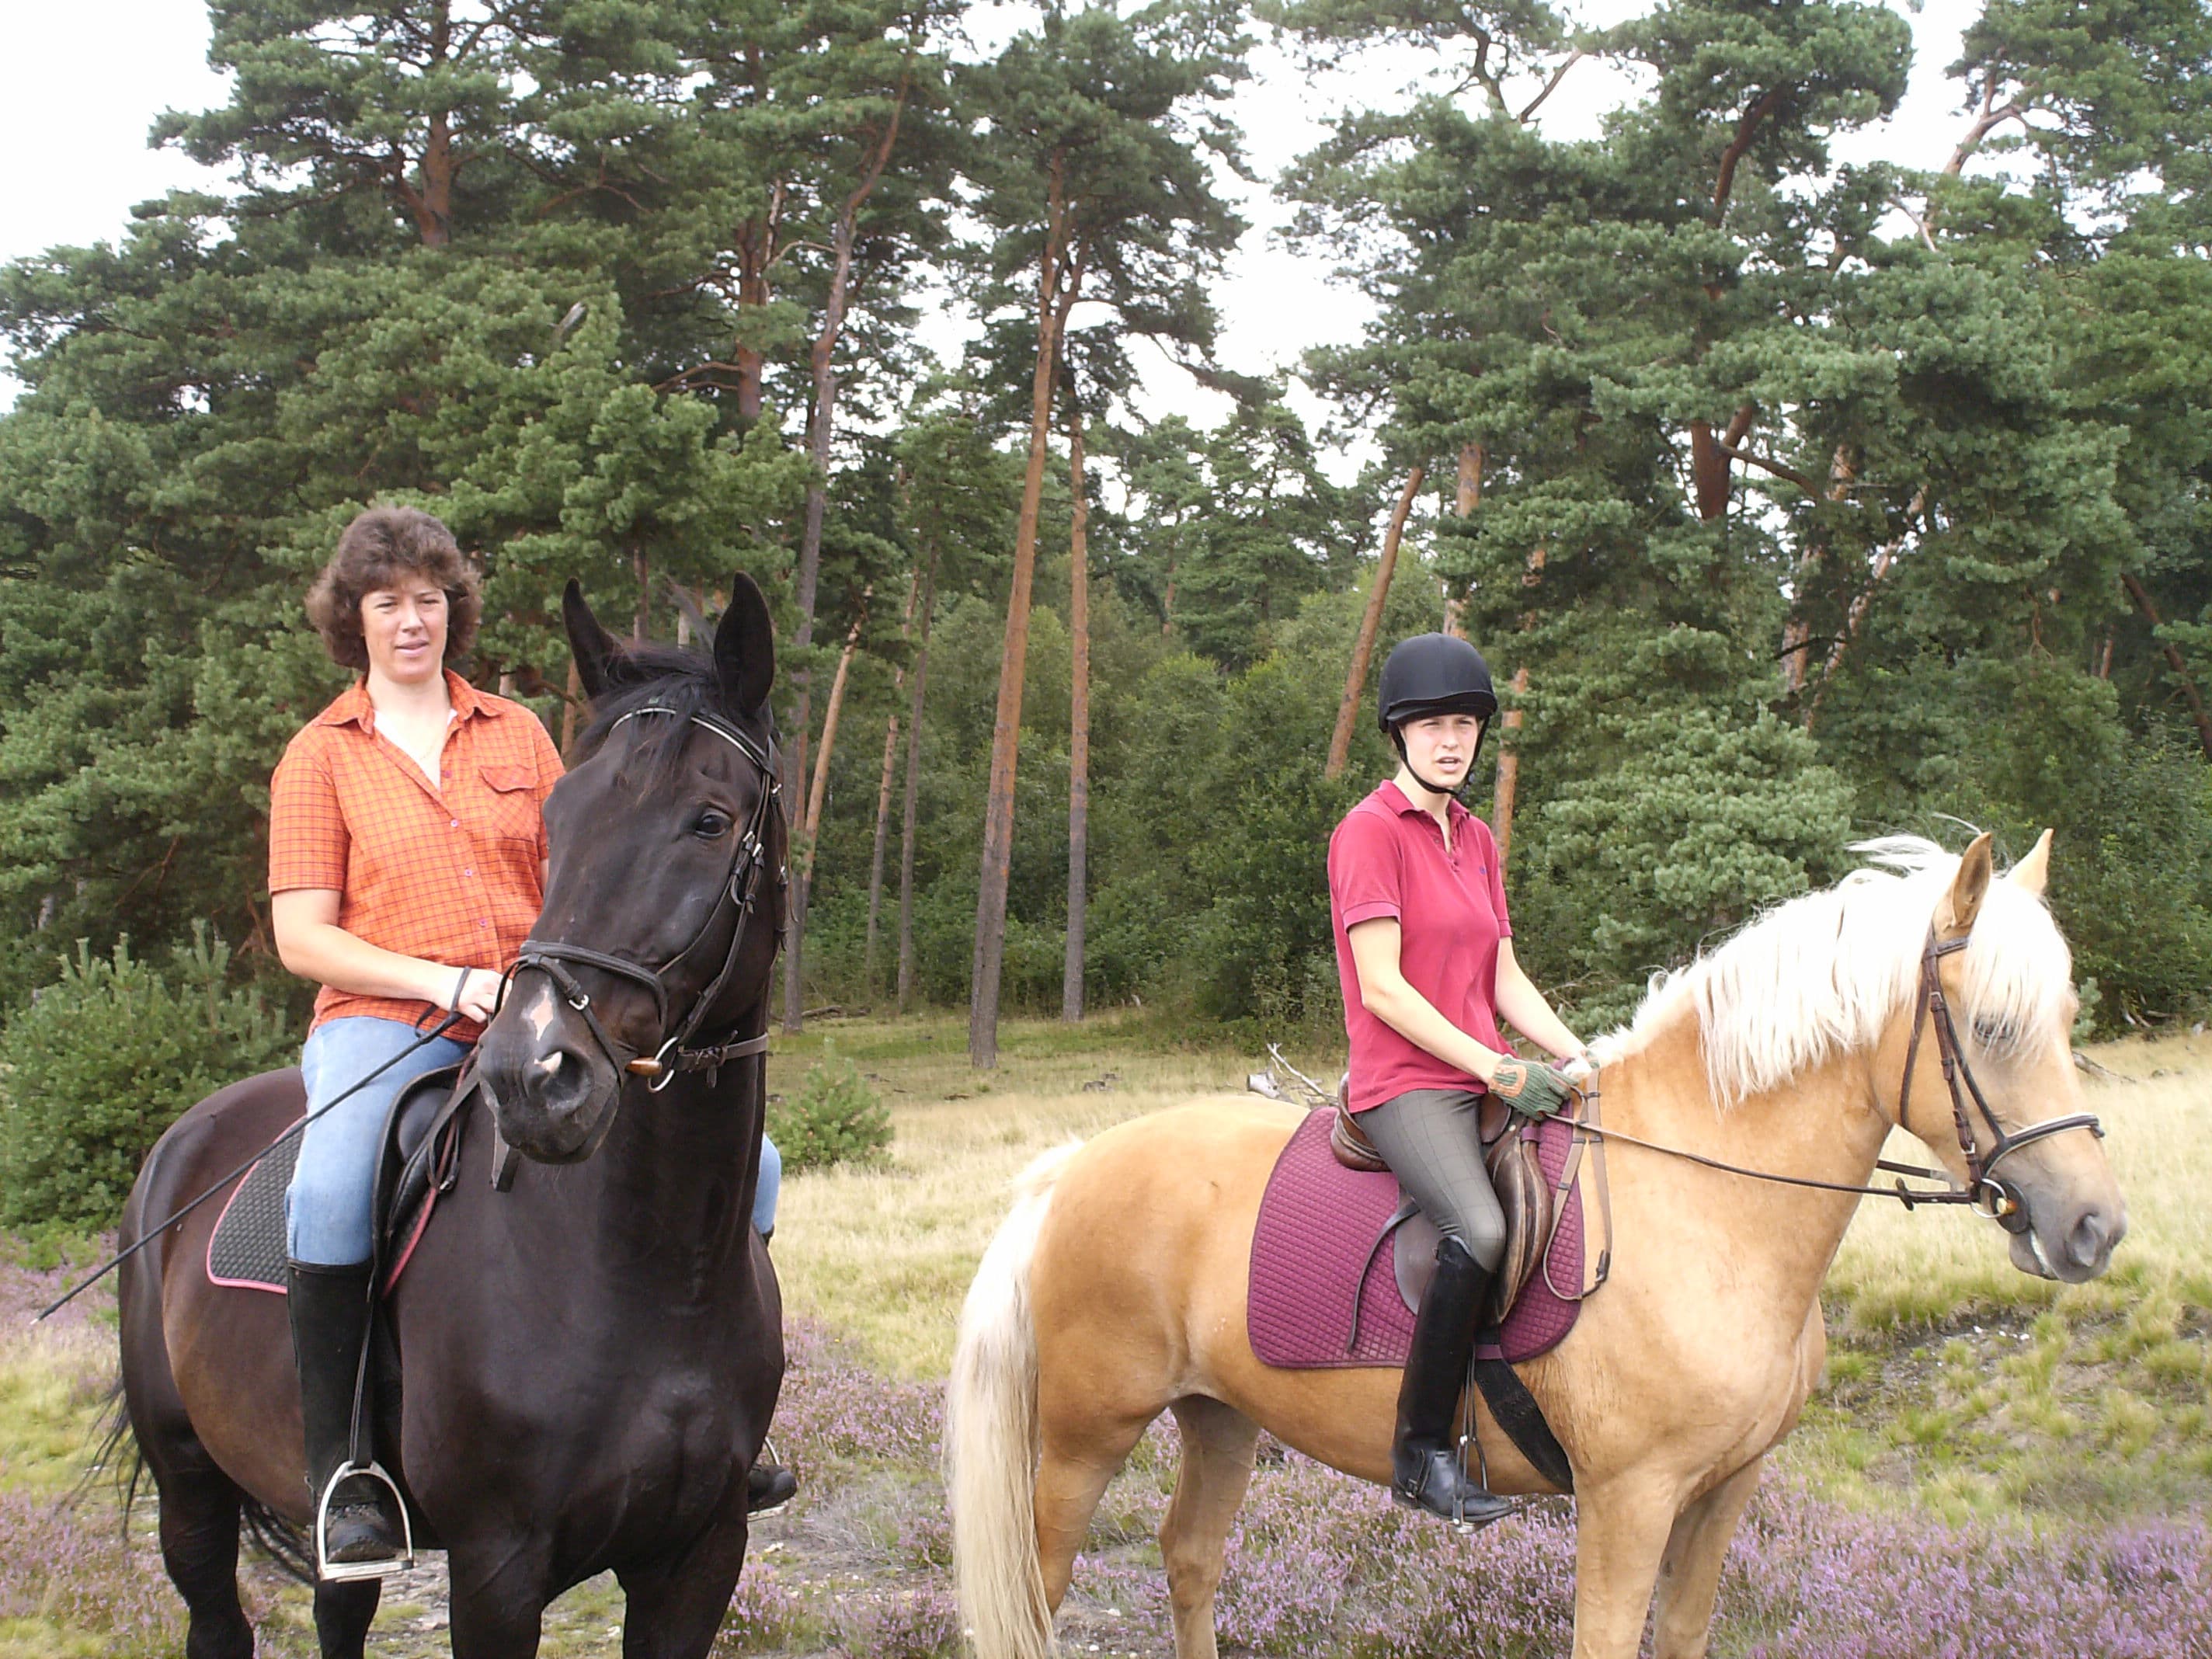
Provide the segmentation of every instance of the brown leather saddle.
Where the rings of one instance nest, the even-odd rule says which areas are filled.
[[[1480,1323],[1484,1328],[1500,1323],[1541,1262],[1559,1218],[1553,1187],[1540,1164],[1536,1122],[1516,1115],[1496,1095],[1484,1094],[1478,1110],[1478,1127],[1485,1159],[1503,1214],[1507,1245]],[[1405,1197],[1382,1231],[1393,1243],[1395,1278],[1407,1309],[1416,1311],[1434,1272],[1439,1232],[1409,1197]],[[1330,1129],[1330,1146],[1339,1164],[1355,1170],[1388,1173],[1389,1168],[1350,1111],[1345,1083],[1339,1084]]]

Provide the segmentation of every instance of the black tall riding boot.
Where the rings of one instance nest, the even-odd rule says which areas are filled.
[[[290,1262],[288,1301],[300,1381],[311,1503],[319,1504],[333,1474],[349,1459],[356,1382],[368,1328],[370,1266],[333,1267]],[[402,1553],[400,1523],[392,1510],[392,1496],[375,1480],[354,1476],[341,1481],[331,1498],[326,1528],[326,1559],[333,1564],[390,1561],[398,1567]]]
[[[1393,1496],[1401,1502],[1474,1525],[1486,1524],[1511,1512],[1514,1506],[1462,1473],[1453,1432],[1460,1396],[1468,1376],[1479,1311],[1486,1303],[1493,1274],[1478,1263],[1462,1240],[1447,1236],[1437,1248],[1436,1273],[1419,1306],[1401,1385],[1393,1452]]]

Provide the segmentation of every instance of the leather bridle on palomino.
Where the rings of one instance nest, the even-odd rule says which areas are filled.
[[[1932,1024],[1951,1102],[1957,1137],[1968,1174],[1967,1185],[1933,1190],[1908,1188],[1901,1179],[1890,1187],[1856,1186],[1751,1169],[1636,1137],[1578,1117],[1576,1127],[1603,1141],[1629,1144],[1721,1171],[1773,1183],[1895,1200],[1910,1211],[1920,1205],[1965,1205],[2015,1235],[2026,1232],[2032,1223],[2019,1188],[1995,1173],[2002,1161],[2023,1147],[2061,1133],[2082,1128],[2102,1139],[2101,1121],[2091,1113],[2069,1114],[2009,1133],[1998,1122],[1966,1058],[1940,980],[1939,959],[1967,948],[1969,935],[1939,942],[1932,922],[1921,956],[1914,1024],[1899,1088],[1895,1124],[1911,1133],[1906,1118],[1923,1029]],[[1875,1167],[1893,1175],[1949,1182],[1945,1170],[1880,1159]],[[1978,1149],[1966,1104],[1969,1097],[1996,1139],[1986,1157]],[[1598,1073],[1577,1090],[1588,1103],[1598,1099]]]
[[[2014,1235],[2027,1231],[2031,1223],[2019,1188],[1995,1173],[2001,1161],[2020,1149],[2060,1133],[2083,1128],[2102,1139],[2104,1132],[2098,1116],[2086,1113],[2069,1114],[2009,1133],[1998,1122],[1968,1064],[1940,981],[1939,958],[1965,950],[1968,935],[1938,943],[1932,923],[1920,960],[1918,1004],[1899,1090],[1898,1123],[1904,1127],[1923,1025],[1932,1023],[1960,1150],[1968,1169],[1968,1182],[1963,1191],[1915,1195],[1915,1202],[1966,1203]],[[1986,1158],[1979,1150],[1966,1105],[1969,1097],[1996,1139]],[[1935,1175],[1940,1171],[1900,1171]]]
[[[580,1013],[596,1043],[617,1073],[647,1078],[650,1091],[659,1092],[681,1072],[714,1071],[731,1060],[765,1053],[769,1041],[766,1030],[728,1042],[690,1047],[692,1039],[734,973],[757,898],[766,851],[766,830],[781,792],[773,744],[765,749],[741,730],[710,713],[696,712],[688,720],[734,746],[761,774],[762,784],[715,904],[690,940],[657,968],[562,941],[526,941],[506,979],[535,969],[549,976],[572,1009]],[[570,963],[598,969],[642,987],[652,995],[664,1042],[650,1056],[615,1041],[600,1024],[589,995],[568,969]],[[722,916],[726,904],[737,911],[729,945],[720,969],[697,996],[672,1032],[665,976],[695,950]],[[653,715],[680,717],[679,711],[659,703],[647,703],[617,718],[608,736],[631,720]]]

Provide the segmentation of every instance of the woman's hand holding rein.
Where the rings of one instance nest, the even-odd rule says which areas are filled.
[[[1571,1103],[1574,1088],[1559,1071],[1541,1063],[1510,1058],[1499,1062],[1489,1081],[1489,1089],[1518,1115],[1537,1120],[1558,1114]]]
[[[496,1011],[500,996],[501,975],[486,969],[463,967],[459,969],[449,1001],[442,1005],[479,1024],[488,1024]]]

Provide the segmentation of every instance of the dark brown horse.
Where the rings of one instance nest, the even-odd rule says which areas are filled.
[[[566,619],[595,717],[580,763],[548,801],[551,866],[544,911],[477,1056],[502,1138],[523,1154],[507,1191],[493,1186],[494,1139],[478,1094],[458,1173],[388,1305],[405,1378],[397,1443],[378,1448],[409,1488],[419,1534],[449,1552],[453,1650],[465,1659],[524,1659],[538,1650],[542,1609],[565,1588],[611,1569],[627,1593],[626,1659],[697,1659],[708,1652],[732,1596],[746,1543],[746,1480],[774,1412],[783,1364],[776,1282],[750,1221],[763,1126],[767,984],[781,934],[786,830],[775,788],[772,627],[763,595],[740,576],[711,655],[616,645],[570,587]],[[276,1295],[210,1285],[202,1264],[219,1206],[211,1202],[125,1264],[120,1285],[124,1385],[130,1423],[159,1493],[164,1563],[190,1608],[188,1659],[244,1659],[253,1649],[234,1579],[242,1511],[308,1520],[300,1413],[284,1306]],[[300,1115],[299,1074],[280,1072],[234,1085],[188,1111],[149,1156],[123,1223],[126,1245]],[[360,1656],[379,1591],[371,1581],[317,1586],[315,1616],[325,1656]]]

